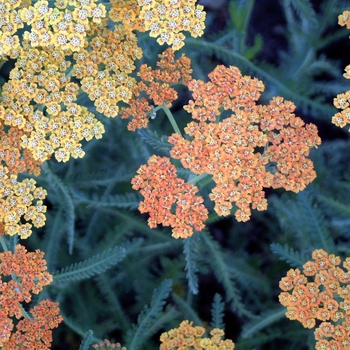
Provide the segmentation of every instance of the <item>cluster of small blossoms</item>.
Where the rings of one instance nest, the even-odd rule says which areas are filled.
[[[185,129],[190,138],[189,140],[175,133],[168,138],[169,142],[174,145],[170,153],[173,158],[180,159],[183,166],[196,174],[211,174],[216,185],[209,196],[215,203],[215,210],[219,216],[226,216],[230,214],[234,203],[239,209],[234,213],[238,221],[248,221],[251,214],[251,209],[265,210],[267,206],[263,187],[283,188],[296,192],[303,190],[316,176],[312,161],[307,158],[311,147],[317,147],[321,142],[314,124],[305,125],[302,120],[294,115],[295,105],[278,97],[273,98],[267,106],[258,105],[256,102],[264,88],[262,82],[248,76],[242,76],[238,68],[219,66],[209,75],[210,81],[206,83],[199,80],[193,80],[188,83],[189,89],[193,91],[193,99],[185,108],[198,122],[190,122]],[[219,122],[216,121],[224,110],[233,112],[228,117]]]
[[[106,17],[106,11],[105,6],[101,4],[97,5],[96,0],[86,1],[82,0],[74,1],[57,1],[54,8],[50,7],[49,2],[45,0],[40,0],[32,6],[25,7],[19,11],[21,19],[26,25],[31,26],[31,31],[24,31],[23,38],[29,41],[32,47],[59,47],[61,51],[67,52],[74,51],[78,51],[85,46],[85,42],[87,35],[94,25],[101,23],[102,19]]]
[[[9,175],[6,167],[0,165],[0,235],[6,234],[11,236],[17,234],[22,238],[26,238],[30,236],[32,232],[31,229],[33,225],[38,228],[44,226],[46,218],[44,214],[46,211],[46,207],[43,203],[43,199],[46,197],[47,191],[40,187],[36,187],[36,182],[32,179],[25,179],[19,182],[16,175]]]
[[[116,24],[113,31],[106,26],[102,28],[96,28],[93,38],[89,42],[88,47],[73,55],[73,57],[76,62],[73,66],[72,75],[81,80],[81,88],[88,96],[93,101],[97,111],[107,117],[114,117],[118,115],[119,109],[118,102],[128,103],[132,96],[132,90],[136,82],[131,75],[135,68],[135,60],[142,58],[142,51],[138,45],[136,35],[131,31],[132,27],[126,30],[125,24]]]
[[[104,340],[104,341],[97,344],[94,344],[93,347],[94,348],[97,350],[109,350],[113,349],[120,350],[127,350],[127,348],[126,347],[122,347],[120,343],[111,343],[110,341],[106,340]]]
[[[57,327],[62,320],[59,314],[58,304],[44,299],[36,306],[30,310],[31,317],[21,318],[24,316],[22,302],[30,303],[33,294],[37,294],[41,292],[44,286],[49,285],[52,281],[52,276],[47,270],[46,262],[44,259],[44,253],[38,250],[35,252],[29,252],[21,245],[15,246],[15,254],[9,251],[0,253],[0,276],[6,276],[5,281],[0,277],[0,346],[4,349],[17,349],[21,348],[42,349],[49,349],[52,341],[52,329]],[[15,325],[13,321],[13,317],[20,321]],[[8,277],[13,278],[7,282]]]
[[[31,25],[32,33],[24,32],[21,45],[17,50],[16,58],[18,57],[15,67],[11,72],[9,81],[3,85],[2,104],[0,111],[0,117],[5,126],[23,131],[21,146],[32,153],[34,159],[41,162],[47,160],[54,153],[58,161],[67,161],[71,155],[76,158],[84,155],[80,141],[93,138],[92,136],[100,137],[104,131],[103,127],[86,108],[79,105],[76,101],[80,89],[79,85],[70,81],[70,77],[67,73],[71,63],[72,48],[65,48],[52,42],[46,43],[31,40],[34,30],[50,31],[56,35],[64,35],[59,31],[65,31],[68,36],[69,31],[79,30],[84,38],[99,23],[98,18],[103,17],[104,9],[90,2],[88,6],[74,2],[70,2],[73,10],[69,10],[67,1],[57,3],[55,8],[50,8],[46,1],[39,1],[33,6],[22,8],[19,13],[25,25]],[[82,16],[86,12],[87,19]],[[59,28],[55,28],[56,23]]]
[[[59,314],[60,311],[57,302],[53,302],[49,300],[41,300],[39,304],[30,309],[31,319],[27,318],[24,318],[19,321],[16,326],[16,330],[12,333],[9,339],[2,348],[2,350],[34,349],[47,350],[51,349],[52,337],[52,329],[57,328],[63,319]]]
[[[150,37],[158,38],[157,42],[162,45],[165,43],[172,46],[172,49],[177,50],[183,47],[185,36],[182,32],[186,31],[190,33],[192,37],[202,36],[205,25],[204,23],[206,15],[202,5],[195,5],[195,1],[191,0],[138,0],[138,4],[141,6],[140,17],[144,23],[145,30],[150,32]]]
[[[20,46],[20,40],[16,32],[24,27],[24,25],[19,12],[22,7],[29,5],[30,0],[26,1],[16,0],[17,1],[0,0],[0,61],[6,59],[8,55],[12,58],[17,58],[17,51]]]
[[[53,153],[58,161],[67,161],[71,155],[76,158],[85,155],[80,144],[83,139],[90,140],[94,137],[99,138],[104,131],[103,126],[86,107],[81,106],[76,102],[79,91],[78,84],[71,82],[65,71],[70,62],[65,60],[65,56],[59,51],[47,48],[43,50],[26,46],[20,49],[21,57],[16,63],[15,67],[10,73],[10,80],[3,85],[2,92],[2,100],[0,108],[0,124],[10,129],[8,134],[21,133],[19,147],[24,150],[21,155],[28,154],[26,158],[32,162],[31,158],[39,164],[50,158]]]
[[[140,16],[140,7],[137,0],[111,0],[111,6],[108,12],[108,18],[109,18],[116,23],[120,23],[125,26],[125,31],[136,31],[145,32],[145,27],[144,22]]]
[[[190,59],[183,54],[179,59],[175,59],[174,51],[169,48],[159,55],[159,60],[157,63],[158,69],[153,69],[144,63],[140,68],[138,74],[140,81],[134,87],[132,97],[127,107],[121,108],[120,114],[122,119],[132,118],[128,125],[128,129],[134,131],[138,128],[142,128],[147,127],[149,119],[153,112],[153,108],[149,101],[152,100],[154,105],[171,107],[172,102],[176,100],[178,96],[176,91],[172,86],[181,83],[186,83],[192,79],[192,72]]]
[[[175,238],[186,238],[192,235],[194,231],[200,231],[205,227],[204,222],[208,217],[208,212],[203,204],[203,198],[196,195],[198,188],[191,183],[187,183],[182,179],[177,177],[175,166],[171,164],[170,159],[166,157],[160,157],[153,155],[148,161],[148,165],[143,165],[138,169],[137,174],[132,180],[133,189],[139,190],[145,201],[140,202],[139,209],[141,213],[149,213],[148,223],[151,228],[155,228],[159,224],[172,227],[172,236]]]
[[[205,331],[204,327],[196,326],[192,326],[192,322],[186,320],[181,323],[179,327],[163,333],[160,337],[161,344],[160,346],[160,350],[170,350],[174,349],[185,350],[192,349],[200,350],[204,349],[211,350],[234,350],[235,345],[230,339],[224,340],[220,339],[224,336],[224,331],[220,329],[216,328],[210,331],[211,338],[203,338]]]
[[[315,330],[316,348],[318,350],[332,349],[345,350],[350,348],[350,258],[346,258],[342,264],[343,268],[339,266],[341,262],[339,257],[328,253],[321,249],[315,250],[312,254],[313,261],[309,261],[303,265],[303,273],[298,269],[292,269],[287,272],[287,276],[282,278],[279,285],[283,291],[279,296],[280,303],[288,309],[286,316],[292,320],[298,320],[306,328],[313,328],[317,326]]]
[[[341,112],[336,113],[332,118],[332,123],[339,127],[343,127],[350,123],[350,90],[340,94],[339,93],[333,102],[336,108],[341,109]],[[350,29],[350,11],[346,10],[342,14],[338,16],[338,24],[342,26],[346,26],[347,29]],[[350,79],[350,65],[345,67],[345,72],[343,75],[346,79]],[[350,133],[350,127],[349,130]]]

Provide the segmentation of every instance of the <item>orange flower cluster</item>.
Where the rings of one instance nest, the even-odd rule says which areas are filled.
[[[58,314],[59,310],[56,303],[43,300],[39,305],[34,307],[31,311],[32,319],[22,319],[23,313],[21,303],[24,302],[29,303],[32,298],[32,294],[37,294],[42,291],[43,287],[52,283],[52,275],[47,270],[46,262],[43,257],[45,253],[38,251],[30,253],[22,245],[17,245],[15,249],[15,254],[9,251],[0,253],[0,275],[5,276],[12,276],[12,280],[9,281],[0,279],[0,346],[4,349],[18,349],[22,347],[33,348],[48,349],[51,342],[51,329],[56,328],[62,319]],[[13,332],[15,326],[11,318],[13,315],[16,319],[20,320],[16,326],[16,331]]]
[[[210,331],[211,338],[203,338],[205,331],[204,327],[196,326],[192,326],[192,322],[186,320],[181,323],[179,327],[164,333],[160,336],[161,345],[160,346],[160,350],[174,350],[172,349],[186,350],[194,348],[194,349],[199,350],[205,349],[210,350],[234,350],[235,344],[230,340],[224,340],[220,339],[224,336],[224,331],[220,329],[216,328]]]
[[[186,238],[192,235],[194,230],[201,231],[205,226],[203,222],[208,218],[208,212],[203,204],[203,198],[196,195],[198,188],[192,184],[186,182],[182,179],[178,178],[176,174],[176,167],[171,164],[169,158],[165,157],[160,157],[153,155],[148,161],[148,165],[143,165],[138,169],[137,174],[132,180],[133,189],[139,190],[145,200],[140,202],[139,209],[141,213],[149,213],[148,223],[151,228],[155,228],[159,224],[172,227],[172,236],[175,238]]]
[[[184,130],[190,136],[190,140],[173,133],[169,138],[169,142],[174,145],[170,153],[173,158],[180,159],[183,166],[196,174],[211,174],[216,185],[209,197],[215,202],[215,210],[219,216],[229,216],[234,202],[238,209],[235,214],[238,221],[248,221],[251,214],[251,208],[265,211],[267,204],[263,191],[264,187],[282,188],[296,192],[304,189],[316,176],[311,160],[307,158],[311,147],[317,147],[321,142],[314,124],[305,125],[302,120],[294,115],[295,105],[277,96],[266,107],[256,104],[264,87],[261,81],[247,76],[242,76],[238,68],[219,66],[209,75],[210,81],[206,83],[199,80],[193,80],[187,84],[193,92],[194,100],[184,107],[198,122],[190,122]],[[232,111],[228,117],[218,122],[220,114],[225,111]]]
[[[32,349],[48,350],[51,349],[52,337],[52,329],[57,328],[62,321],[63,320],[59,313],[58,303],[47,300],[42,300],[39,304],[35,306],[30,310],[32,317],[32,319],[25,318],[20,320],[16,326],[16,331],[12,333],[8,341],[3,345],[2,349],[5,350]],[[10,323],[6,323],[5,326],[7,330],[11,327]]]
[[[153,69],[144,63],[140,68],[138,74],[141,80],[135,86],[133,90],[133,95],[127,107],[121,108],[121,118],[126,119],[130,117],[134,118],[128,123],[128,129],[134,131],[138,128],[142,128],[147,127],[149,119],[153,113],[153,108],[148,101],[148,99],[152,100],[155,106],[160,106],[164,105],[170,107],[172,102],[176,100],[178,96],[176,90],[171,86],[181,83],[187,83],[191,78],[192,70],[190,67],[191,63],[190,59],[183,54],[179,59],[175,60],[174,50],[168,49],[159,55],[159,60],[157,63],[158,69]],[[144,95],[148,97],[147,99]]]
[[[98,350],[108,350],[112,349],[121,350],[127,350],[127,348],[126,347],[122,347],[120,343],[111,343],[110,341],[106,340],[104,340],[104,341],[97,344],[94,344],[93,347]]]
[[[332,118],[332,123],[339,127],[343,127],[350,123],[350,91],[345,91],[347,92],[339,94],[334,99],[333,103],[336,108],[341,109],[341,112],[336,113]],[[350,30],[350,11],[346,10],[342,14],[338,16],[338,24],[342,26],[346,26]],[[345,67],[345,72],[343,75],[346,79],[350,79],[350,65]],[[350,133],[350,127],[349,130]]]
[[[195,1],[191,0],[137,0],[141,8],[140,17],[143,21],[145,28],[145,30],[150,31],[150,36],[156,38],[158,43],[162,45],[165,43],[172,46],[172,50],[177,50],[183,47],[185,37],[182,31],[188,31],[194,37],[202,36],[205,25],[204,23],[206,15],[202,5],[195,5]]]
[[[317,319],[322,322],[316,326],[315,337],[317,341],[316,348],[318,350],[330,349],[345,350],[350,348],[350,258],[346,258],[342,264],[343,268],[339,266],[341,262],[339,257],[328,253],[321,249],[315,250],[312,254],[313,261],[309,261],[303,265],[303,273],[298,269],[292,269],[288,271],[287,276],[282,278],[279,285],[283,291],[279,296],[280,303],[288,309],[286,316],[292,320],[298,320],[306,328],[315,328]]]

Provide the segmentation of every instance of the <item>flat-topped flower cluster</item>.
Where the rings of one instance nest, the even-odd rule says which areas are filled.
[[[286,316],[292,320],[298,320],[306,328],[315,328],[316,350],[329,349],[347,350],[350,346],[350,258],[346,258],[342,264],[340,257],[330,254],[323,250],[319,249],[314,251],[312,255],[313,260],[306,262],[303,266],[303,271],[296,269],[292,269],[288,271],[287,276],[282,278],[279,285],[283,292],[279,296],[280,303],[287,308]]]

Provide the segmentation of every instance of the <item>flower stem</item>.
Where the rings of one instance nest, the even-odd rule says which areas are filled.
[[[194,177],[189,180],[188,183],[196,184],[198,182],[204,178],[205,178],[210,174],[205,173],[203,174],[201,174]]]
[[[162,108],[166,114],[175,132],[182,136],[181,132],[170,110],[164,103],[162,106]]]
[[[3,236],[0,236],[0,243],[4,251],[8,251],[9,250],[7,245],[6,241]]]

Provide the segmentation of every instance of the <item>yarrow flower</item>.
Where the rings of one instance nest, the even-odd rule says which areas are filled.
[[[208,212],[203,204],[203,198],[196,195],[198,188],[191,183],[187,183],[182,179],[177,177],[176,171],[176,167],[170,163],[170,159],[166,157],[159,157],[154,155],[148,161],[147,165],[143,165],[138,169],[137,174],[132,180],[133,189],[139,190],[144,199],[139,206],[140,213],[149,213],[148,223],[151,228],[155,228],[159,224],[172,227],[172,236],[175,238],[186,238],[192,235],[196,231],[200,231],[205,227],[204,222],[208,217]]]
[[[38,250],[34,252],[28,252],[22,245],[16,245],[14,253],[10,251],[0,253],[0,346],[4,349],[16,349],[24,347],[31,348],[49,349],[49,346],[52,340],[51,329],[56,328],[63,318],[59,314],[58,304],[47,300],[42,300],[38,305],[31,309],[31,316],[24,315],[22,302],[30,303],[33,294],[37,294],[41,292],[44,286],[49,285],[52,281],[52,276],[47,270],[46,262],[44,259],[44,253]],[[12,317],[20,321],[15,326]],[[8,281],[8,277],[12,277],[12,279]],[[23,315],[27,317],[22,319]],[[1,276],[5,276],[4,280]]]
[[[330,349],[347,350],[350,346],[350,319],[349,315],[350,305],[350,258],[347,257],[340,268],[341,261],[339,257],[329,253],[319,248],[312,253],[313,260],[306,262],[303,266],[303,271],[296,269],[292,269],[288,271],[286,276],[281,279],[279,285],[283,292],[279,296],[280,303],[287,308],[286,316],[292,320],[298,320],[306,328],[312,328],[316,327],[315,331],[316,345],[316,350]]]
[[[46,218],[44,213],[46,212],[46,207],[43,203],[43,199],[45,199],[47,191],[40,187],[36,187],[36,182],[32,179],[25,179],[19,182],[16,175],[9,175],[9,170],[5,167],[0,165],[0,190],[1,194],[0,199],[0,235],[6,234],[11,236],[17,234],[22,238],[30,237],[32,225],[38,228],[44,226]]]
[[[120,112],[121,118],[125,119],[132,118],[128,125],[128,129],[134,131],[138,128],[143,128],[147,127],[149,119],[153,112],[153,106],[160,106],[164,105],[171,108],[172,102],[176,100],[178,96],[176,91],[173,86],[180,83],[186,83],[192,79],[191,74],[192,74],[191,63],[190,59],[183,54],[179,59],[175,59],[175,55],[173,50],[169,48],[162,53],[158,55],[159,59],[157,63],[158,69],[153,69],[145,64],[141,65],[138,74],[140,81],[134,87],[132,91],[132,97],[127,106],[122,108]]]
[[[193,80],[188,83],[189,89],[193,91],[193,98],[184,109],[191,113],[193,118],[200,122],[190,122],[185,129],[189,139],[173,133],[169,138],[169,142],[174,145],[170,153],[171,157],[180,160],[183,166],[196,174],[211,174],[216,185],[209,196],[215,203],[215,210],[219,216],[229,215],[234,203],[238,209],[234,212],[238,221],[247,221],[251,214],[251,209],[266,210],[267,204],[263,191],[263,187],[282,188],[296,192],[303,190],[316,176],[312,162],[308,157],[311,147],[317,147],[321,142],[314,124],[307,125],[293,113],[295,109],[294,104],[279,97],[274,97],[266,107],[256,104],[264,87],[261,81],[247,76],[243,76],[237,67],[218,66],[209,76],[210,81],[206,83],[200,80]],[[230,115],[221,121],[217,122],[223,111],[231,111]]]
[[[185,36],[182,32],[186,31],[190,33],[192,37],[202,36],[205,25],[204,23],[206,14],[203,10],[203,5],[195,5],[195,1],[187,0],[170,0],[166,1],[158,0],[138,0],[138,3],[141,9],[139,15],[143,23],[145,30],[150,32],[151,37],[157,38],[157,42],[161,45],[165,43],[171,46],[173,50],[177,50],[183,47]]]
[[[120,343],[111,343],[110,341],[106,340],[104,340],[104,341],[97,344],[94,344],[93,347],[94,348],[97,350],[109,350],[113,349],[120,350],[127,350],[127,348],[126,347],[122,347]]]
[[[194,348],[200,350],[200,349],[215,350],[232,350],[235,348],[235,344],[230,339],[224,340],[221,339],[225,334],[223,330],[216,328],[210,331],[211,338],[203,337],[205,329],[199,326],[192,326],[193,322],[188,322],[190,321],[186,320],[181,322],[180,326],[167,332],[162,333],[160,337],[161,344],[160,346],[160,350],[170,350],[174,349],[185,350]]]
[[[341,111],[335,114],[332,118],[332,123],[340,127],[344,127],[348,124],[350,124],[350,91],[346,91],[345,93],[338,94],[336,98],[334,98],[333,103],[336,108],[341,109]],[[350,29],[350,11],[345,10],[342,14],[338,16],[338,24],[342,26],[346,26],[347,29]],[[345,72],[343,75],[346,79],[350,79],[350,65],[345,67]],[[350,132],[350,127],[348,131]]]

